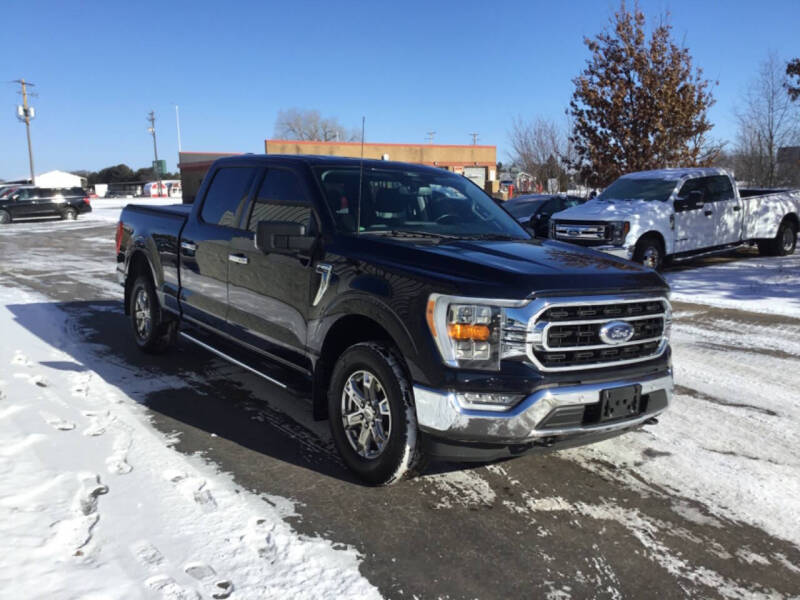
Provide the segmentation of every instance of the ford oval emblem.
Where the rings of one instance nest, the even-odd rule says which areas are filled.
[[[634,336],[635,330],[630,323],[622,321],[613,321],[603,325],[600,329],[599,334],[600,339],[606,344],[613,345],[621,344],[629,341]]]

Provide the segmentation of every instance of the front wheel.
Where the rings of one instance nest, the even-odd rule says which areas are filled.
[[[0,210],[0,224],[6,224],[11,223],[12,219],[11,215],[8,211],[4,210]]]
[[[339,358],[334,368],[328,394],[329,419],[334,443],[347,466],[361,479],[373,485],[388,485],[418,472],[424,468],[424,457],[419,438],[411,386],[403,368],[401,356],[392,346],[378,342],[366,342],[351,346]]]
[[[634,253],[633,259],[647,267],[651,268],[655,270],[660,270],[664,263],[664,253],[662,245],[658,239],[651,234],[642,238],[637,244]]]

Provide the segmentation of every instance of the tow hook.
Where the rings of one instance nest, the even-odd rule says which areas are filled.
[[[654,425],[659,423],[657,422],[659,422],[657,417],[651,417],[642,424],[647,425]]]

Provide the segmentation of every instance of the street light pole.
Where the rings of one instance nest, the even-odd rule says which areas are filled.
[[[154,170],[157,176],[157,194],[160,198],[162,192],[161,173],[160,166],[158,161],[157,146],[155,124],[155,117],[154,112],[152,109],[148,116],[148,120],[150,123],[148,130],[152,135],[153,139],[155,163],[154,164]]]
[[[179,106],[175,103],[176,122],[178,141],[178,146],[179,154],[182,150],[181,145],[181,133],[180,129],[179,110]]]

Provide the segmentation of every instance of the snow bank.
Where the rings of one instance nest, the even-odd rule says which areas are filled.
[[[282,498],[256,495],[239,488],[228,475],[219,472],[199,458],[184,455],[170,448],[170,440],[148,425],[145,409],[93,372],[90,365],[77,364],[66,350],[75,342],[62,330],[65,317],[44,298],[0,286],[0,329],[3,335],[0,360],[0,588],[15,598],[127,598],[160,597],[173,599],[242,597],[263,598],[380,597],[376,589],[359,574],[359,559],[353,548],[335,549],[329,541],[297,535],[284,520],[294,514],[292,502]],[[36,323],[62,332],[57,348],[47,344],[14,319],[7,305],[33,302]],[[135,385],[139,392],[158,386],[170,388],[182,385],[181,380],[141,378]]]
[[[800,318],[800,250],[796,254],[785,257],[764,257],[743,255],[740,259],[727,262],[666,272],[665,276],[672,289],[673,300],[705,304],[720,307],[791,316]]]

